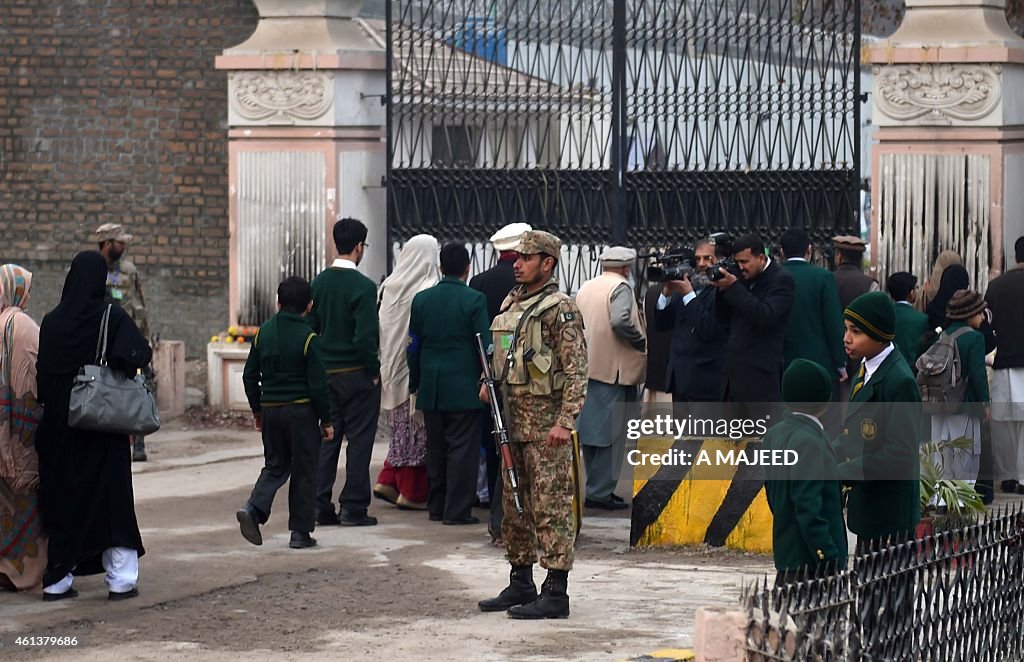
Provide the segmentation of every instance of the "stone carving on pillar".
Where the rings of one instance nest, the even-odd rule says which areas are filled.
[[[334,103],[333,73],[308,71],[247,71],[229,73],[230,102],[233,108],[242,118],[252,121],[271,120],[277,122],[311,121],[324,116]]]
[[[918,121],[928,124],[950,124],[952,120],[971,121],[979,120],[990,114],[999,104],[1001,96],[1001,66],[997,64],[916,64],[874,67],[876,108],[887,116],[898,121]]]

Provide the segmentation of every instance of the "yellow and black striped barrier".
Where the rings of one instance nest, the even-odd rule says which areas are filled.
[[[772,553],[772,518],[765,494],[761,467],[748,465],[726,466],[691,466],[671,465],[643,465],[634,467],[633,503],[630,541],[632,546],[660,546],[704,543],[714,547],[725,547],[748,552]],[[669,453],[697,458],[702,450],[714,457],[719,450],[724,452],[744,450],[749,442],[724,439],[680,439],[645,437],[637,441],[641,457]]]

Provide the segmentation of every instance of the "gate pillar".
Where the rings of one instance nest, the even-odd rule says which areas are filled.
[[[385,167],[385,43],[377,31],[357,17],[363,0],[254,0],[261,17],[256,30],[246,42],[225,51],[216,61],[216,68],[227,71],[229,102],[229,206],[231,237],[231,323],[257,324],[272,312],[277,283],[287,274],[312,278],[336,255],[330,231],[337,217],[357,217],[369,226],[368,251],[360,270],[378,282],[385,272],[385,199],[382,184]]]
[[[382,279],[386,269],[385,156],[385,109],[386,47],[381,31],[358,18],[362,0],[254,0],[261,19],[250,39],[216,57],[216,67],[227,72],[229,103],[230,318],[228,325],[259,325],[276,310],[276,287],[283,278],[294,274],[310,280],[336,256],[331,231],[336,218],[348,216],[362,220],[369,228],[367,253],[359,269],[376,282]],[[208,348],[210,405],[226,408],[246,408],[239,376],[249,345],[214,342]],[[252,338],[244,329],[238,335]]]
[[[1007,253],[1012,264],[1012,244],[1024,231],[1024,86],[1024,41],[1009,27],[1005,15],[1005,0],[907,0],[907,13],[901,26],[889,39],[866,50],[866,59],[873,67],[872,116],[877,126],[872,156],[872,257],[881,279],[896,271],[911,271],[923,284],[939,251],[951,248],[961,254],[974,288],[984,292],[989,280],[1007,268]]]

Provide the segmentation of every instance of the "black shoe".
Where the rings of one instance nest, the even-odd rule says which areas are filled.
[[[288,546],[293,549],[298,549],[311,548],[317,546],[317,541],[307,532],[292,531],[291,534],[291,538]]]
[[[608,499],[612,502],[626,504],[627,502],[621,497],[613,493],[611,493]]]
[[[443,521],[443,516],[438,514],[430,514],[429,516],[429,520],[432,521]]]
[[[334,526],[341,524],[341,522],[337,514],[333,511],[318,513],[315,519],[317,525]]]
[[[511,566],[509,585],[494,598],[483,600],[478,603],[479,609],[484,612],[490,612],[505,611],[514,606],[527,604],[537,599],[537,592],[532,573],[532,566]]]
[[[253,510],[251,506],[247,505],[236,512],[236,518],[239,523],[241,535],[249,542],[254,545],[262,545],[262,536],[259,527],[258,518]]]
[[[1016,493],[1017,483],[1015,480],[1003,480],[1000,484],[1000,488],[1003,493]]]
[[[606,500],[600,500],[588,498],[585,501],[584,507],[611,511],[627,509],[630,507],[623,501],[616,502],[610,499]]]
[[[527,604],[510,607],[507,612],[510,618],[530,620],[549,619],[563,619],[569,617],[569,599],[567,593],[567,571],[549,570],[540,594],[537,599]]]
[[[978,480],[975,485],[975,490],[981,497],[982,503],[985,505],[990,505],[994,500],[994,491],[992,481],[988,480]]]
[[[140,596],[137,587],[125,592],[114,592],[112,591],[108,593],[108,601],[120,601],[134,598]]]
[[[465,518],[450,520],[446,519],[442,521],[444,525],[469,525],[480,524],[480,519],[474,516],[470,516]]]
[[[133,462],[143,462],[147,461],[147,456],[145,446],[144,437],[136,437],[132,446],[132,458]]]
[[[338,519],[340,524],[344,526],[373,526],[378,523],[377,519],[364,513],[359,515],[343,514]]]
[[[73,588],[69,588],[68,590],[62,593],[43,593],[43,601],[51,602],[75,598],[79,596],[78,591]]]

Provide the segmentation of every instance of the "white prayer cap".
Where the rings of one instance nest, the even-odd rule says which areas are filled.
[[[636,258],[637,254],[636,250],[620,246],[614,246],[608,248],[600,255],[599,259],[603,266],[610,267],[621,267],[632,266]]]
[[[503,227],[489,238],[496,251],[507,251],[514,250],[518,244],[522,234],[533,229],[528,223],[512,223]]]

